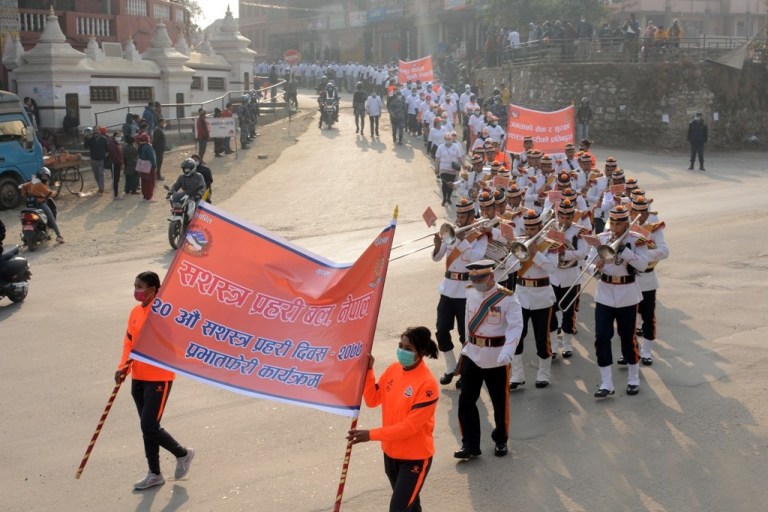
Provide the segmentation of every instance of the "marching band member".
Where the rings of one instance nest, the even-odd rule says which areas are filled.
[[[594,228],[590,219],[590,213],[583,196],[577,194],[575,190],[570,188],[567,188],[561,192],[561,199],[568,199],[576,206],[576,210],[574,214],[573,222],[578,224],[589,232],[591,233]]]
[[[534,142],[532,136],[525,136],[523,140],[523,151],[515,155],[513,166],[514,169],[517,169],[521,166],[528,166],[528,156],[529,152],[533,150],[534,146]]]
[[[527,167],[528,182],[525,199],[527,207],[533,209],[538,213],[542,210],[543,203],[540,199],[540,193],[545,190],[546,182],[541,169],[541,163],[542,155],[541,151],[534,149],[528,154],[528,169]]]
[[[615,206],[620,204],[629,205],[630,201],[629,194],[624,186],[624,192],[615,195],[610,188],[616,185],[625,185],[625,175],[623,169],[619,168],[616,168],[611,175],[610,185],[603,195],[603,200],[601,205],[602,211],[610,211]]]
[[[528,320],[531,320],[539,361],[536,384],[536,388],[543,388],[549,385],[552,352],[549,336],[550,317],[555,296],[550,283],[549,275],[556,270],[556,256],[547,254],[544,241],[530,244],[528,260],[521,262],[521,267],[518,272],[516,292],[522,308],[523,324],[523,331],[512,361],[512,373],[510,379],[510,389],[514,389],[525,383],[523,359],[524,340],[527,333]],[[543,227],[541,215],[530,208],[523,217],[525,233],[528,240],[536,236]]]
[[[595,178],[589,177],[588,182],[589,186],[586,197],[588,203],[592,209],[595,231],[596,234],[602,233],[605,228],[605,219],[606,213],[602,208],[603,195],[609,186],[610,178],[613,172],[617,167],[617,160],[611,156],[606,159],[603,175]],[[583,166],[582,171],[586,167],[590,170],[591,168],[591,159],[587,158],[582,161],[580,157],[580,164]],[[591,173],[591,170],[586,171]]]
[[[650,212],[649,208],[651,201],[642,195],[633,197],[630,215],[634,218],[640,216],[638,224],[650,233],[646,242],[648,267],[637,274],[637,280],[642,296],[642,300],[639,305],[638,310],[642,320],[642,327],[638,331],[638,342],[640,346],[640,355],[642,364],[649,367],[652,363],[652,345],[656,335],[655,307],[656,301],[656,291],[659,287],[659,283],[655,268],[658,262],[669,257],[669,249],[666,243],[664,233],[665,224],[659,220],[655,212]],[[618,365],[626,362],[619,358]]]
[[[522,327],[521,309],[516,296],[511,291],[494,284],[493,270],[496,263],[492,260],[480,260],[467,265],[471,283],[467,288],[466,313],[468,339],[462,350],[461,379],[462,383],[459,399],[458,414],[462,435],[462,446],[453,456],[459,459],[467,459],[481,455],[480,442],[481,437],[479,412],[476,404],[484,381],[492,402],[495,427],[491,435],[495,444],[494,455],[501,457],[508,454],[509,414],[509,395],[507,384],[509,365],[519,340]]]
[[[573,143],[568,143],[565,147],[565,158],[557,161],[557,169],[556,169],[558,173],[564,172],[569,173],[574,172],[581,169],[580,168],[579,160],[575,157],[575,147]]]
[[[610,230],[599,235],[600,244],[619,243],[614,258],[607,260],[597,256],[593,265],[599,279],[595,295],[595,348],[601,379],[600,386],[594,397],[603,398],[614,394],[611,366],[613,362],[611,343],[615,321],[621,342],[621,350],[628,367],[627,395],[635,395],[639,393],[639,357],[635,335],[637,307],[642,297],[636,278],[636,272],[643,272],[648,266],[647,251],[645,246],[638,243],[632,232],[628,233],[629,225],[629,211],[624,205],[618,205],[610,211]],[[598,254],[594,248],[593,253]]]
[[[587,254],[588,250],[586,243],[581,240],[581,234],[591,231],[587,228],[573,223],[575,206],[571,199],[563,198],[560,203],[557,212],[557,229],[564,233],[566,242],[554,250],[559,258],[555,271],[551,273],[550,278],[555,297],[553,308],[555,314],[551,315],[550,328],[550,339],[557,339],[558,330],[562,331],[562,354],[564,358],[570,358],[573,353],[573,338],[576,333],[576,314],[575,309],[576,301],[572,299],[580,292],[580,284],[572,287],[579,277],[581,264]],[[560,305],[569,306],[562,312]],[[553,351],[553,358],[557,351],[557,346]]]
[[[458,232],[454,240],[444,241],[437,232],[434,237],[433,261],[437,262],[446,256],[446,269],[445,276],[439,287],[440,297],[437,308],[436,339],[439,349],[443,354],[446,365],[446,371],[440,379],[440,384],[447,385],[452,381],[457,364],[450,332],[456,320],[460,343],[465,344],[465,332],[466,283],[469,279],[467,264],[482,258],[486,251],[488,240],[485,232],[478,230],[468,232]],[[472,200],[462,199],[456,205],[456,230],[470,225],[473,219],[474,205]]]

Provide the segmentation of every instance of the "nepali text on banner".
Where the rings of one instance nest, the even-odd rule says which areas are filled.
[[[414,81],[419,80],[423,82],[430,82],[434,81],[433,65],[431,55],[423,58],[412,61],[399,61],[398,82],[405,85],[409,80]]]
[[[338,264],[281,239],[265,230],[244,225],[213,206],[202,203],[196,212],[183,244],[171,265],[133,349],[133,358],[242,394],[309,407],[351,417],[357,415],[379,310],[395,227],[394,220],[379,234],[354,264]]]
[[[574,120],[575,108],[571,106],[552,112],[537,111],[511,104],[508,108],[508,121],[506,143],[506,150],[516,153],[523,151],[523,137],[532,136],[534,143],[534,147],[545,153],[559,154],[564,152],[564,145],[574,142]]]

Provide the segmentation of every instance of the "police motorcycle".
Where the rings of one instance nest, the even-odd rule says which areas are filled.
[[[168,219],[169,223],[168,228],[168,239],[170,244],[173,249],[178,249],[181,245],[188,227],[193,217],[196,207],[196,198],[190,196],[185,192],[181,190],[173,193],[168,185],[163,185],[167,193],[166,197],[169,201],[171,210]],[[182,161],[182,171],[186,175],[194,172],[197,165],[193,159],[189,158]]]

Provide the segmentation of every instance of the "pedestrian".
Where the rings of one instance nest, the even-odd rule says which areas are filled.
[[[464,153],[459,143],[454,143],[454,138],[452,134],[446,132],[444,135],[444,142],[438,146],[435,154],[434,173],[440,177],[442,192],[442,201],[441,206],[445,206],[449,204],[453,190],[453,182],[455,182],[461,169],[461,164]]]
[[[402,139],[407,116],[407,107],[400,91],[396,91],[394,98],[388,107],[392,129],[393,141],[399,145],[402,145]]]
[[[375,89],[365,102],[365,109],[369,117],[370,135],[373,136],[379,137],[379,122],[383,107],[383,103],[381,98]]]
[[[142,120],[147,123],[149,133],[151,133],[154,129],[156,122],[154,103],[151,100],[145,107],[142,116]]]
[[[398,362],[391,365],[385,370],[377,383],[373,369],[374,359],[370,354],[363,396],[368,407],[382,406],[382,427],[369,430],[349,430],[347,439],[354,444],[370,441],[381,441],[384,457],[384,467],[393,491],[389,508],[389,512],[421,512],[420,493],[430,469],[434,452],[434,435],[435,415],[439,393],[436,381],[423,359],[437,357],[437,346],[428,328],[421,326],[409,328],[401,335],[397,351]]]
[[[462,382],[458,406],[458,414],[462,437],[462,447],[453,454],[456,459],[467,459],[481,455],[480,443],[481,437],[479,412],[476,404],[484,382],[493,406],[495,427],[491,435],[495,445],[494,454],[500,458],[508,454],[509,416],[509,366],[519,340],[522,329],[522,311],[514,292],[495,284],[493,271],[496,261],[484,259],[467,264],[470,284],[466,291],[467,342],[461,351],[462,357],[459,363]]]
[[[167,145],[165,131],[166,121],[162,118],[158,118],[156,126],[152,134],[152,146],[155,152],[157,165],[157,180],[164,181],[164,178],[161,173],[164,155],[168,148]]]
[[[196,171],[203,176],[206,186],[206,190],[203,196],[203,200],[208,203],[212,205],[212,188],[213,178],[211,169],[201,163],[200,155],[194,154],[189,157],[194,160],[197,164]]]
[[[588,139],[589,135],[589,125],[592,115],[589,99],[586,97],[581,97],[581,103],[576,112],[576,138],[579,140]]]
[[[225,107],[221,114],[221,118],[231,118],[233,115],[232,107],[232,103],[228,102]],[[231,148],[231,137],[224,137],[223,144],[223,149],[225,154],[231,154],[234,152]]]
[[[139,155],[138,147],[133,136],[129,135],[124,136],[124,144],[122,149],[124,166],[125,182],[125,186],[124,190],[126,195],[138,195],[139,181],[139,176],[136,170],[136,166]]]
[[[124,198],[120,195],[119,188],[120,176],[121,170],[124,164],[124,158],[122,149],[117,139],[118,132],[114,132],[112,137],[108,139],[108,155],[109,167],[111,168],[113,183],[113,200],[121,200]]]
[[[367,96],[366,92],[364,91],[362,82],[357,82],[356,89],[353,95],[353,111],[355,119],[356,130],[355,134],[359,133],[364,136],[365,126],[365,111]],[[374,136],[372,132],[370,136]],[[373,128],[371,125],[371,131]]]
[[[138,133],[138,125],[134,125],[134,115],[130,113],[126,114],[125,122],[122,126],[123,139],[124,143],[128,136],[135,138]]]
[[[704,172],[704,145],[708,140],[708,128],[704,121],[702,113],[697,112],[693,120],[689,123],[687,140],[690,144],[691,152],[689,170],[693,170],[697,154],[699,162],[699,170]]]
[[[248,144],[250,132],[250,127],[251,117],[249,114],[247,105],[251,98],[247,95],[243,95],[241,99],[241,103],[237,109],[236,113],[238,120],[240,131],[240,143],[241,149],[247,149],[249,148]]]
[[[150,312],[151,305],[160,288],[160,278],[155,272],[145,271],[137,276],[134,283],[134,298],[140,303],[131,310],[123,343],[122,357],[114,376],[116,384],[128,374],[132,374],[131,393],[138,411],[149,470],[145,477],[134,483],[134,489],[141,490],[165,484],[165,480],[160,469],[159,450],[161,446],[177,458],[175,473],[175,480],[183,479],[187,474],[195,455],[194,449],[182,447],[160,424],[175,377],[174,373],[143,362],[130,360],[129,356],[137,336]]]
[[[91,134],[85,137],[84,144],[85,148],[89,149],[91,168],[98,187],[98,193],[104,193],[104,176],[105,162],[108,152],[108,141],[106,135],[107,131],[106,127],[99,127],[98,125],[93,127]]]
[[[204,158],[209,138],[210,140],[210,135],[206,118],[206,112],[202,107],[198,111],[198,117],[195,123],[195,136],[198,146],[198,153],[203,160]]]
[[[153,203],[157,201],[153,197],[154,189],[155,185],[156,159],[155,153],[150,142],[149,136],[145,133],[140,133],[137,138],[139,155],[138,159],[149,161],[151,165],[149,172],[145,173],[140,173],[141,189],[144,203]]]

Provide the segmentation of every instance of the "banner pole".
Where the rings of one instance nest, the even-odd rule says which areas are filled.
[[[352,440],[348,440],[343,461],[341,473],[334,508],[334,512],[340,512],[344,489],[351,456],[352,448],[353,444]],[[356,416],[351,423],[350,430],[356,430],[358,419]]]
[[[127,375],[127,370],[132,360],[128,359],[120,371],[121,375],[120,379],[116,384],[108,401],[104,411],[97,425],[96,429],[86,450],[83,458],[77,471],[75,478],[79,479],[86,465],[90,455],[95,445],[97,439],[113,404],[119,390]]]

